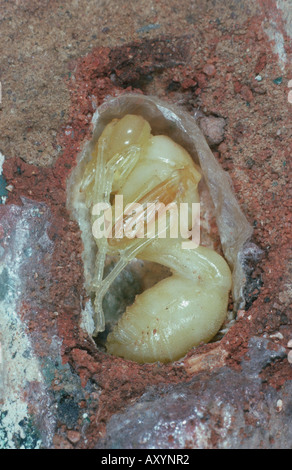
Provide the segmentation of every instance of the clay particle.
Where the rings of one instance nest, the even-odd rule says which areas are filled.
[[[273,82],[274,84],[279,85],[282,83],[282,77],[278,77],[274,79]]]
[[[74,444],[75,444],[80,441],[81,436],[79,432],[77,431],[71,430],[67,432],[67,436],[69,441]]]
[[[271,335],[270,334],[270,338],[274,338],[283,339],[283,335],[279,332],[276,333]]]
[[[243,97],[245,101],[249,102],[253,100],[253,94],[249,87],[245,85],[243,86],[242,87],[240,93],[242,97]]]
[[[204,73],[209,76],[214,76],[216,72],[216,70],[214,66],[215,65],[210,64],[206,64],[203,68],[203,73]]]
[[[223,141],[224,135],[225,119],[223,118],[212,116],[207,116],[209,117],[204,117],[200,119],[200,125],[201,129],[207,140],[210,145],[217,145]]]
[[[237,317],[238,318],[243,318],[245,314],[245,310],[238,310]]]
[[[277,402],[276,408],[278,412],[281,412],[283,408],[283,402],[280,398]]]

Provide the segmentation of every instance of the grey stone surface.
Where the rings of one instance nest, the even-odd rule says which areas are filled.
[[[287,382],[281,390],[277,391],[269,386],[266,388],[259,375],[263,369],[272,362],[285,356],[285,351],[280,347],[275,351],[269,349],[269,343],[266,339],[253,337],[250,342],[248,357],[242,364],[242,371],[234,371],[227,367],[223,367],[211,374],[201,373],[186,384],[180,384],[167,387],[156,387],[149,390],[132,406],[123,413],[114,415],[108,422],[106,438],[98,443],[98,448],[144,448],[148,449],[219,448],[247,449],[252,448],[292,448],[292,382]]]

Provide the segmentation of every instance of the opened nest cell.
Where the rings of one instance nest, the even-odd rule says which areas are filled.
[[[125,94],[107,101],[96,111],[93,120],[93,135],[79,156],[77,164],[68,181],[68,207],[80,226],[84,248],[83,258],[86,287],[91,299],[94,327],[91,332],[109,353],[142,363],[159,361],[166,362],[180,359],[193,347],[213,339],[227,319],[229,291],[232,287],[233,309],[243,308],[245,276],[243,268],[244,246],[251,236],[252,230],[237,202],[228,176],[216,161],[194,119],[188,114],[155,98],[134,94]],[[212,238],[209,227],[215,219],[220,241],[220,254]],[[198,212],[194,215],[193,209],[200,203],[201,231],[198,239]],[[157,204],[167,210],[159,212]],[[163,231],[160,224],[162,220],[166,223]]]

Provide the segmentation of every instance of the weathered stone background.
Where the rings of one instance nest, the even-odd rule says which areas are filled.
[[[291,161],[291,103],[288,98],[292,76],[292,8],[290,0],[220,1],[163,0],[101,1],[18,0],[0,2],[1,98],[0,123],[0,260],[0,448],[186,448],[292,448],[291,354],[288,343],[291,338],[291,268],[288,264],[291,245],[291,188],[287,179]],[[139,90],[179,104],[198,118],[216,157],[231,177],[238,200],[254,228],[253,241],[263,250],[261,259],[247,267],[246,310],[239,312],[237,320],[220,342],[199,347],[178,363],[167,365],[140,365],[109,356],[99,349],[82,328],[81,312],[87,302],[83,286],[82,247],[79,230],[66,210],[66,180],[84,141],[90,137],[90,120],[95,109],[107,97],[124,91]]]

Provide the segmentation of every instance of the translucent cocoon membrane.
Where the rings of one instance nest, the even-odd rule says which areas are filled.
[[[106,324],[103,311],[105,298],[124,271],[138,262],[147,263],[158,263],[171,274],[145,290],[134,301],[119,318],[111,313],[111,329],[105,344],[108,352],[138,362],[172,361],[181,358],[194,346],[211,340],[221,327],[226,317],[229,293],[232,284],[230,267],[233,272],[233,299],[236,306],[242,306],[244,301],[242,293],[244,278],[240,257],[245,243],[251,235],[252,231],[240,209],[233,194],[228,177],[218,164],[193,119],[183,112],[152,98],[132,94],[109,100],[98,109],[93,119],[93,138],[85,146],[77,165],[68,182],[68,205],[81,227],[84,246],[84,271],[87,290],[91,294],[94,307],[95,335],[104,330]],[[115,198],[121,194],[124,206],[138,203],[143,207],[150,203],[177,204],[203,202],[203,216],[215,216],[223,250],[226,260],[212,249],[212,243],[205,237],[205,245],[195,248],[183,248],[181,234],[174,238],[158,236],[159,215],[154,216],[154,231],[151,236],[132,236],[96,237],[95,228],[99,215],[93,207],[98,203],[108,203],[114,215],[119,212]],[[117,234],[119,229],[127,226],[128,216],[124,214],[108,225]],[[138,219],[145,229],[146,212],[142,211]],[[109,256],[115,260],[107,274]],[[189,213],[187,226],[192,227]],[[170,216],[166,221],[170,231]],[[183,218],[179,208],[178,219]]]

